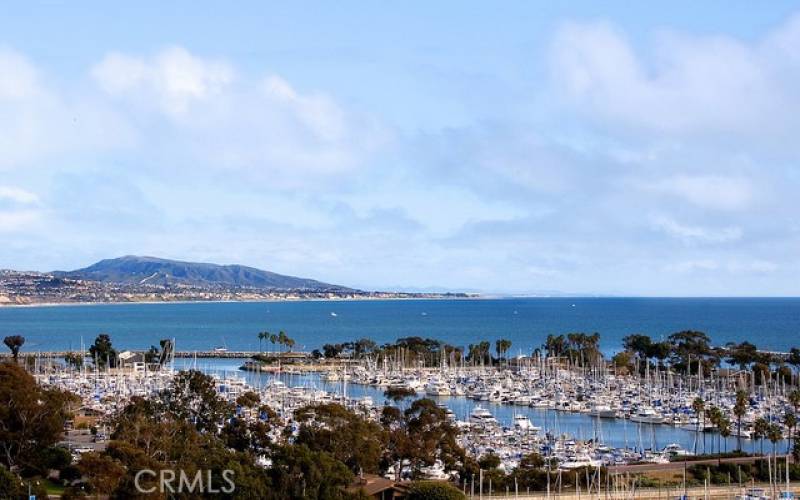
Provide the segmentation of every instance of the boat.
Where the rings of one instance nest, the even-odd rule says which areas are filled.
[[[596,404],[592,405],[588,412],[590,416],[602,418],[615,418],[617,414],[617,411],[606,404]]]
[[[571,470],[585,467],[596,468],[602,466],[602,461],[593,458],[587,453],[582,453],[568,458],[559,465],[559,468],[566,470]]]
[[[664,422],[664,417],[651,408],[643,408],[638,411],[631,414],[630,419],[633,422],[653,424],[660,424]]]
[[[520,430],[534,432],[538,432],[541,428],[534,426],[530,419],[524,415],[518,414],[514,416],[514,428]]]
[[[680,445],[676,443],[671,443],[664,447],[662,451],[663,454],[669,457],[681,457],[692,456],[695,454],[687,450]]]
[[[448,384],[444,381],[438,378],[431,378],[428,383],[425,387],[425,394],[433,396],[447,396],[451,395],[451,390]]]
[[[473,410],[470,415],[470,422],[476,424],[496,424],[497,421],[493,415],[486,409],[478,405]]]

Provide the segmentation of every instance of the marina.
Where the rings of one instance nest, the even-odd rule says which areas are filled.
[[[289,431],[296,430],[292,412],[309,404],[341,403],[377,421],[383,405],[405,406],[415,397],[430,397],[443,408],[460,431],[459,443],[476,460],[489,454],[499,456],[502,470],[513,470],[524,455],[534,452],[555,460],[559,469],[609,467],[643,463],[666,464],[671,460],[734,449],[741,440],[744,449],[756,453],[763,444],[748,433],[759,417],[781,424],[780,416],[791,404],[782,387],[756,391],[749,400],[746,414],[742,419],[742,434],[721,438],[715,428],[702,424],[693,410],[693,400],[702,396],[729,414],[735,402],[735,383],[711,379],[676,382],[658,374],[641,378],[589,371],[568,370],[541,358],[517,369],[445,367],[435,370],[392,369],[361,365],[323,373],[298,371],[291,365],[274,374],[239,370],[241,359],[176,358],[164,371],[91,371],[73,372],[39,366],[38,381],[79,394],[86,409],[107,416],[120,409],[134,396],[149,397],[169,388],[174,374],[180,370],[198,370],[213,375],[219,395],[235,405],[239,396],[252,390],[262,402],[276,411]],[[416,395],[393,402],[386,398],[387,388],[409,388]],[[789,428],[783,428],[783,435],[774,445],[785,452]],[[425,473],[439,479],[445,471],[432,468]],[[249,418],[260,418],[241,406],[237,411]]]

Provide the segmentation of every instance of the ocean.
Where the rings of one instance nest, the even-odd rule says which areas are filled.
[[[622,337],[631,333],[643,333],[659,339],[679,330],[692,329],[707,332],[715,345],[747,340],[764,349],[785,351],[800,344],[800,298],[510,298],[506,299],[435,300],[311,301],[294,302],[117,304],[26,307],[0,307],[0,336],[19,334],[27,338],[24,350],[61,350],[78,348],[82,342],[87,346],[100,332],[110,334],[117,349],[144,349],[164,338],[175,338],[179,351],[206,350],[222,345],[231,350],[255,350],[259,348],[258,331],[284,332],[296,340],[296,349],[310,350],[323,345],[368,337],[380,344],[410,335],[439,339],[459,347],[483,340],[509,339],[513,342],[510,354],[529,353],[544,342],[547,335],[575,332],[600,333],[603,352],[610,353],[620,350]]]

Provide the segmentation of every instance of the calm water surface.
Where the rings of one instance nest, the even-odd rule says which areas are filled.
[[[21,334],[27,338],[26,350],[59,350],[79,347],[82,339],[88,345],[100,331],[110,333],[115,346],[122,348],[146,348],[164,338],[176,338],[178,350],[207,350],[223,344],[230,350],[255,350],[259,348],[257,332],[283,330],[296,340],[298,348],[309,350],[330,342],[340,342],[368,336],[381,343],[407,336],[420,336],[440,339],[459,347],[481,340],[511,339],[513,353],[527,353],[541,345],[547,335],[579,331],[600,333],[602,346],[607,353],[619,349],[622,337],[636,331],[658,338],[683,329],[697,329],[707,332],[716,344],[747,339],[764,348],[782,351],[800,343],[800,298],[765,299],[731,298],[675,299],[641,298],[531,298],[526,299],[280,302],[260,303],[114,304],[106,305],[0,308],[0,333]]]

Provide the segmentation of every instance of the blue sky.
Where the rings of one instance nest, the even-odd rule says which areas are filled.
[[[555,2],[405,2],[391,5],[363,2],[238,2],[234,7],[212,2],[137,2],[111,8],[104,2],[7,2],[0,23],[0,267],[44,270],[82,267],[100,259],[129,253],[247,265],[364,288],[441,288],[513,293],[548,291],[643,295],[798,295],[800,240],[800,140],[800,3],[796,2]]]

